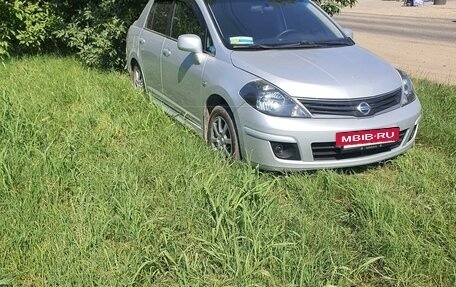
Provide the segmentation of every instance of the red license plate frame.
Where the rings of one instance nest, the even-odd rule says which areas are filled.
[[[348,147],[352,146],[376,144],[395,142],[400,139],[400,131],[399,127],[393,127],[387,128],[354,131],[342,132],[336,133],[336,147]]]

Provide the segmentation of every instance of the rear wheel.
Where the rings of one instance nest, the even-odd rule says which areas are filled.
[[[215,150],[222,152],[222,154],[228,158],[240,159],[239,146],[237,135],[234,123],[229,113],[224,107],[220,106],[216,106],[212,111],[209,118],[207,133],[207,140],[209,145]]]
[[[143,75],[140,67],[136,64],[135,63],[132,67],[131,74],[131,80],[134,87],[141,90],[145,91],[145,87]]]

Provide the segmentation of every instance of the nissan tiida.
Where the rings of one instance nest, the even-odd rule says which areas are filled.
[[[127,65],[134,85],[144,90],[172,116],[199,132],[213,149],[221,151],[228,157],[245,158],[264,169],[277,170],[298,170],[357,166],[385,160],[405,152],[413,145],[421,115],[421,108],[410,79],[406,74],[356,44],[351,31],[340,27],[337,23],[313,2],[306,0],[153,0],[148,3],[140,16],[129,29],[127,39]]]

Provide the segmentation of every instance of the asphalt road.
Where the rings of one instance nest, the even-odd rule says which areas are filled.
[[[360,32],[386,35],[406,38],[418,40],[424,40],[456,44],[456,14],[455,20],[441,18],[443,19],[403,16],[379,15],[356,13],[344,13],[333,18],[342,26],[353,30],[356,38],[356,32]]]
[[[333,18],[343,27],[352,29],[354,33],[354,39],[357,44],[369,50],[393,65],[418,78],[423,78],[446,84],[456,85],[456,0],[448,0],[448,5],[436,6],[429,3],[423,7],[405,7],[395,1],[365,0],[351,8],[344,8],[341,13]]]

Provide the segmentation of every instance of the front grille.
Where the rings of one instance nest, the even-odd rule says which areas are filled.
[[[389,93],[377,96],[347,100],[326,100],[304,99],[298,99],[307,109],[311,114],[318,115],[327,115],[350,116],[358,117],[371,116],[395,106],[401,103],[402,90],[400,88]],[[358,109],[359,105],[364,102],[368,104],[371,107],[370,112],[364,114]]]
[[[318,161],[325,160],[339,160],[362,157],[390,151],[395,148],[399,146],[402,142],[407,131],[407,129],[400,132],[400,137],[399,141],[394,142],[390,143],[384,143],[372,145],[349,149],[346,149],[336,146],[336,142],[330,142],[312,143],[311,147],[314,160]]]

